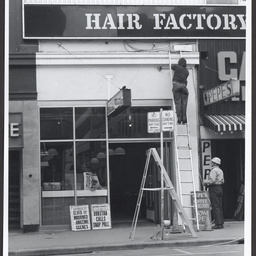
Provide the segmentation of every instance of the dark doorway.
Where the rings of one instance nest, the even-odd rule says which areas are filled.
[[[216,156],[221,158],[221,166],[220,166],[224,173],[225,183],[223,186],[224,195],[223,198],[223,213],[225,219],[233,219],[240,190],[241,184],[244,184],[244,164],[245,154],[244,139],[235,139],[225,140],[214,140],[212,144],[212,157]]]
[[[20,229],[20,178],[21,158],[21,152],[19,151],[10,151],[9,154],[9,229]]]
[[[110,189],[111,211],[112,218],[113,222],[123,222],[127,221],[131,222],[133,217],[141,184],[143,173],[145,167],[146,157],[146,150],[153,147],[159,147],[159,143],[127,143],[125,144],[110,144],[109,148],[114,150],[119,147],[121,147],[125,150],[125,154],[121,155],[114,155],[110,156]],[[143,195],[140,211],[139,219],[141,220],[146,219],[146,209],[145,198]]]

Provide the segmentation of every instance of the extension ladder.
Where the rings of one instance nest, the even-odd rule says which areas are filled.
[[[186,213],[190,220],[196,224],[197,231],[199,231],[199,227],[198,212],[196,195],[193,166],[192,156],[190,138],[190,132],[188,123],[186,124],[177,124],[176,119],[176,112],[175,105],[173,102],[174,118],[174,144],[176,159],[176,166],[177,188],[181,201],[181,203],[186,212]],[[171,53],[169,52],[170,75],[172,74],[171,65]],[[194,198],[194,204],[192,204],[191,192]],[[193,216],[193,212],[194,210],[194,218]]]
[[[136,227],[140,209],[140,207],[143,195],[143,191],[159,191],[162,189],[160,188],[145,188],[145,184],[147,176],[148,169],[151,156],[153,156],[154,159],[159,171],[163,171],[163,175],[164,183],[165,185],[163,189],[168,191],[172,199],[180,217],[182,220],[185,227],[185,230],[190,233],[193,237],[197,237],[197,236],[190,222],[184,209],[183,208],[179,198],[174,188],[167,172],[155,148],[150,148],[147,154],[147,157],[145,166],[142,179],[141,185],[138,197],[134,215],[131,228],[130,237],[128,237],[132,240],[134,239]]]

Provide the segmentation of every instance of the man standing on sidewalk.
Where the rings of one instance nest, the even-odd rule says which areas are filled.
[[[217,157],[214,157],[211,161],[212,166],[210,174],[208,179],[203,181],[203,185],[205,185],[210,188],[209,189],[210,199],[212,208],[213,218],[215,221],[215,225],[211,228],[216,229],[222,229],[224,223],[223,219],[222,202],[223,193],[222,184],[224,184],[224,177],[223,172],[220,168],[219,166],[221,163],[221,159]]]
[[[171,67],[174,72],[173,79],[173,92],[174,100],[176,108],[177,119],[178,119],[177,123],[180,124],[182,123],[185,124],[187,123],[187,117],[186,113],[187,111],[188,94],[187,83],[187,78],[189,74],[189,73],[186,67],[186,59],[184,58],[180,58],[178,62],[178,65],[172,65]]]

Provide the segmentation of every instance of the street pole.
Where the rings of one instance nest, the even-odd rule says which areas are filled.
[[[163,168],[162,166],[161,169],[161,238],[163,241],[163,237],[164,219],[164,190],[163,173]],[[162,165],[163,167],[163,132],[162,115],[163,110],[161,107],[160,112],[160,141],[161,147],[160,145],[161,151],[161,157]]]

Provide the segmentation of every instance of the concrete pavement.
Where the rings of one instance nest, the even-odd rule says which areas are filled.
[[[22,256],[55,255],[81,253],[103,250],[128,249],[132,249],[148,247],[175,247],[199,245],[204,245],[232,243],[242,243],[244,238],[244,222],[234,221],[229,222],[225,222],[224,229],[209,231],[200,231],[196,232],[197,238],[191,236],[189,233],[185,232],[175,234],[171,234],[164,240],[151,238],[154,234],[157,228],[157,224],[148,222],[142,223],[138,223],[135,232],[134,240],[129,239],[131,228],[131,224],[113,224],[112,228],[107,230],[72,231],[68,227],[51,229],[42,229],[37,232],[24,233],[16,231],[9,231],[9,256]]]

